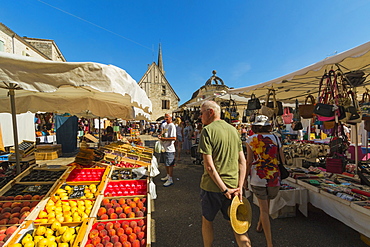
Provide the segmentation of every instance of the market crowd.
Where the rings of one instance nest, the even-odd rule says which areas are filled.
[[[204,171],[200,183],[200,194],[202,213],[202,233],[204,246],[212,246],[214,238],[213,229],[213,221],[218,212],[222,213],[223,217],[231,223],[238,246],[252,246],[246,228],[238,224],[230,213],[229,208],[233,208],[234,201],[245,206],[248,201],[244,196],[245,192],[251,189],[258,199],[260,210],[260,216],[255,231],[264,233],[268,247],[273,246],[269,214],[269,202],[277,196],[280,188],[280,172],[278,162],[285,162],[280,138],[272,133],[272,126],[269,118],[263,115],[257,116],[251,125],[237,124],[230,124],[221,119],[221,108],[215,101],[207,101],[202,104],[199,119],[192,121],[178,117],[173,118],[169,114],[165,115],[164,120],[158,127],[157,135],[159,140],[156,145],[155,153],[161,153],[163,157],[157,156],[165,165],[167,175],[160,179],[164,182],[163,186],[167,187],[174,184],[173,177],[175,163],[181,160],[181,153],[194,157],[198,155],[204,167]],[[149,130],[149,134],[156,133]]]

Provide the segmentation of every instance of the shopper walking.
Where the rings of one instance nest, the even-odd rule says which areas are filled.
[[[269,213],[270,200],[276,197],[280,188],[280,172],[278,167],[279,157],[280,156],[284,165],[285,163],[285,159],[282,150],[280,141],[275,135],[271,134],[271,125],[267,116],[261,115],[256,117],[255,121],[252,125],[252,130],[255,134],[249,136],[246,142],[247,156],[247,166],[250,173],[250,182],[253,193],[256,195],[259,204],[260,214],[256,230],[258,232],[264,232],[267,244],[268,247],[272,247],[273,245],[270,222]]]
[[[185,150],[185,154],[190,154],[190,152],[192,145],[192,140],[193,128],[189,120],[187,120],[185,121],[184,134],[184,138],[183,149]]]
[[[246,163],[239,134],[235,128],[220,118],[220,107],[215,101],[205,101],[201,107],[201,118],[204,125],[200,138],[199,151],[203,156],[204,166],[204,172],[200,183],[201,191],[202,219],[202,229],[203,243],[205,247],[211,247],[214,239],[213,226],[213,221],[218,211],[221,211],[225,219],[230,220],[228,213],[228,209],[234,196],[238,196],[242,201],[242,191],[246,173]],[[249,238],[247,234],[238,234],[234,232],[238,246],[251,246]]]
[[[175,146],[177,154],[176,157],[177,161],[180,161],[183,141],[183,123],[181,119],[182,118],[177,117],[174,123],[176,127],[176,137]]]
[[[175,154],[176,150],[174,144],[176,140],[176,128],[173,122],[172,123],[172,118],[169,114],[165,114],[165,118],[166,124],[162,124],[163,128],[161,132],[162,134],[158,136],[159,140],[161,140],[163,148],[165,149],[164,156],[165,163],[167,175],[163,178],[160,179],[165,182],[163,186],[167,187],[173,185],[173,169],[175,162]]]

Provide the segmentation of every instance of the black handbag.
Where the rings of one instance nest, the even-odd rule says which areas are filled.
[[[255,94],[252,94],[250,99],[248,101],[247,110],[254,110],[261,109],[261,105],[259,100],[260,99],[256,98]]]
[[[278,146],[278,150],[277,148],[279,162],[278,166],[280,173],[280,180],[285,179],[290,175],[289,171],[286,169],[281,160],[280,153],[280,149]],[[277,138],[273,133],[273,135],[275,138],[277,142],[277,146],[278,144]]]
[[[295,121],[297,122],[293,122],[292,127],[293,130],[296,131],[304,129],[303,128],[303,126],[301,122],[299,121]]]
[[[333,109],[333,105],[321,103],[317,103],[315,106],[314,111],[314,113],[320,116],[329,117],[333,117],[335,113]]]
[[[345,73],[344,76],[344,80],[349,83],[352,87],[356,87],[361,85],[365,82],[366,78],[365,74],[363,71],[357,70],[358,71],[353,71]]]
[[[281,101],[276,101],[277,107],[278,108],[277,113],[276,115],[280,116],[284,114],[284,111],[283,106]],[[274,102],[268,102],[267,105],[267,107],[272,108],[274,108]]]

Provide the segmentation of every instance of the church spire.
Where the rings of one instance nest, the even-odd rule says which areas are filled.
[[[158,66],[162,73],[165,74],[163,63],[162,57],[162,53],[161,44],[159,44],[159,48],[158,59]]]

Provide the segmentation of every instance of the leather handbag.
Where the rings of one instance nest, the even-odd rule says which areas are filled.
[[[364,92],[362,96],[362,100],[359,103],[360,110],[362,113],[362,119],[370,119],[370,96],[368,92]]]
[[[332,173],[341,174],[344,172],[344,168],[345,164],[342,158],[333,157],[330,157],[326,158],[326,172]]]
[[[246,108],[243,112],[242,121],[243,123],[247,123],[248,121],[247,117],[249,112]]]
[[[325,120],[320,119],[321,116],[326,117],[331,117],[329,118],[334,119],[334,114],[335,116],[334,110],[334,106],[330,104],[321,103],[317,103],[314,108],[314,113],[319,116],[319,120],[322,121],[327,121]]]
[[[363,71],[359,70],[355,71],[351,71],[344,74],[344,80],[348,82],[352,87],[356,87],[361,85],[365,82],[366,78],[365,74]]]
[[[247,110],[254,110],[261,109],[261,105],[259,100],[260,99],[256,98],[255,94],[252,93],[251,97],[248,101]]]
[[[351,91],[349,91],[348,94],[352,99],[352,101],[353,105],[346,108],[346,113],[347,111],[350,115],[348,121],[347,119],[347,123],[352,124],[361,123],[362,121],[362,114],[359,107],[358,102],[353,92]]]
[[[293,122],[292,127],[293,130],[296,131],[304,129],[303,128],[303,126],[301,122],[299,121],[295,121],[297,122]]]
[[[284,110],[284,114],[282,116],[284,124],[291,124],[293,120],[293,113],[291,113],[289,107],[285,107]]]
[[[315,105],[315,100],[314,98],[311,94],[306,97],[304,105],[299,105],[299,112],[302,118],[306,119],[308,118],[312,118],[313,116]],[[312,101],[311,102],[309,105],[308,100]]]
[[[320,80],[319,89],[318,103],[316,104],[315,105],[314,112],[317,116],[318,121],[330,121],[335,119],[335,110],[334,106],[330,103],[328,103],[332,100],[334,100],[334,96],[331,78],[333,74],[334,71],[330,71],[329,73],[325,73]],[[325,84],[323,88],[323,83],[325,80]]]
[[[335,126],[335,121],[325,121],[323,122],[324,128],[325,129],[333,129]]]
[[[274,117],[273,116],[278,114],[278,109],[277,102],[275,96],[275,90],[273,89],[269,89],[267,94],[267,98],[265,103],[266,104],[261,107],[261,114],[266,116],[270,118]],[[272,101],[270,102],[269,103],[270,97],[271,94],[272,96]]]
[[[370,132],[370,119],[365,119],[364,122],[364,129],[369,132]]]

